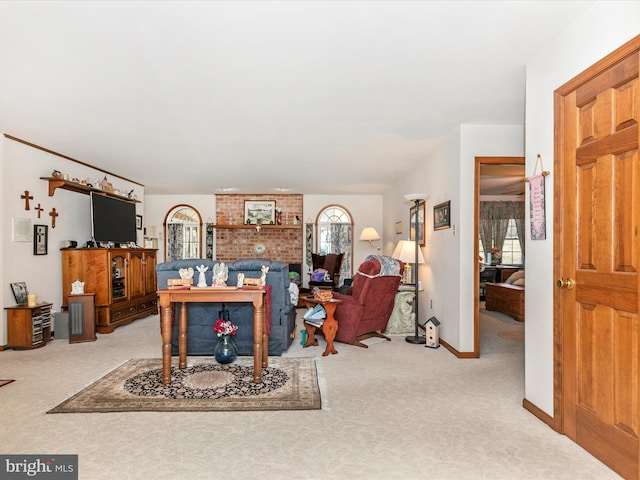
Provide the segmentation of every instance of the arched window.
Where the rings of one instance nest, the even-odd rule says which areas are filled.
[[[353,222],[350,214],[345,208],[338,205],[330,205],[321,210],[317,218],[317,253],[324,255],[331,253],[339,254],[344,253],[341,271],[341,280],[347,278],[351,278],[352,266]]]
[[[171,261],[183,259],[201,258],[201,241],[202,221],[199,212],[194,208],[188,205],[177,205],[170,210],[165,218],[165,236],[166,240],[165,251],[165,261]]]

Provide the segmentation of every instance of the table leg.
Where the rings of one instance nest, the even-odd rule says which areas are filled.
[[[317,327],[313,325],[309,324],[305,322],[304,325],[305,329],[307,333],[307,340],[303,347],[304,348],[306,348],[310,346],[316,346],[319,344],[318,343],[314,336]]]
[[[331,352],[331,354],[335,354],[339,353],[335,349],[333,343],[338,328],[338,324],[334,317],[334,313],[337,305],[337,303],[328,302],[323,304],[324,307],[327,314],[327,317],[325,321],[322,326],[322,330],[325,338],[327,342],[327,346],[322,356],[328,356]]]
[[[186,301],[180,304],[178,332],[179,334],[178,339],[179,361],[179,368],[184,370],[187,366],[187,306]]]
[[[162,363],[163,367],[162,382],[166,385],[171,383],[171,348],[172,326],[172,311],[171,304],[167,305],[161,305],[160,311],[161,317],[161,322],[162,352]]]
[[[254,383],[262,383],[262,373],[263,363],[266,367],[267,360],[263,356],[264,351],[263,342],[266,335],[264,325],[264,305],[262,297],[258,300],[254,300],[254,374],[253,379]]]

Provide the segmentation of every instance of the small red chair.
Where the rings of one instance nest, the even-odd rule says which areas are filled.
[[[338,329],[334,340],[365,348],[369,348],[361,340],[375,336],[389,340],[391,339],[383,335],[394,307],[394,302],[405,266],[397,260],[390,257],[371,255],[360,266],[354,277],[353,283],[346,294],[333,293],[333,298],[343,301],[336,306],[335,317],[338,323]]]

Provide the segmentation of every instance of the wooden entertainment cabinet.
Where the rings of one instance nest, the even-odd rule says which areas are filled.
[[[84,292],[95,293],[96,325],[97,332],[102,334],[111,333],[117,326],[129,323],[136,319],[157,313],[158,303],[156,291],[156,250],[137,248],[67,248],[62,250],[63,309],[68,309],[68,299],[71,294],[72,283],[78,280],[84,283]]]

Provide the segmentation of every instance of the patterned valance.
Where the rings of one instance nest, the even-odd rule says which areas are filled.
[[[525,208],[524,201],[486,201],[480,202],[479,217],[481,219],[495,220],[498,219],[525,219]]]

